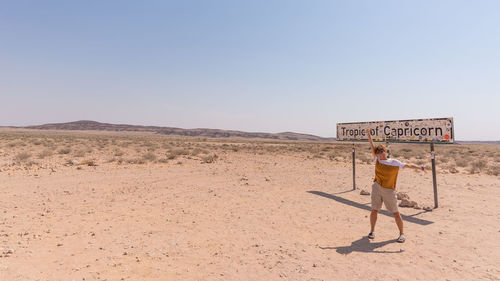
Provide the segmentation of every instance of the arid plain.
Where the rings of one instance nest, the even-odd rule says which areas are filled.
[[[421,207],[434,206],[432,174],[406,170],[399,173],[398,189],[419,204],[416,208],[399,208],[405,219],[406,244],[396,244],[397,230],[392,217],[384,213],[379,216],[375,240],[367,240],[370,196],[360,195],[360,189],[370,190],[374,169],[367,143],[357,144],[357,190],[352,190],[351,144],[334,142],[306,142],[227,138],[221,139],[162,136],[150,133],[50,131],[2,128],[0,134],[0,280],[500,280],[500,174],[500,146],[483,144],[436,145],[436,152],[439,208],[427,212]],[[430,166],[429,144],[391,144],[392,157],[414,164]]]

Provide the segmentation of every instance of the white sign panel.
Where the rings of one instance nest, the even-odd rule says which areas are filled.
[[[368,126],[371,130],[372,140],[377,141],[406,142],[425,142],[450,143],[454,143],[454,131],[453,118],[434,118],[432,119],[398,120],[390,121],[359,122],[355,123],[337,123],[337,140],[342,141],[357,141],[368,140],[366,130]]]

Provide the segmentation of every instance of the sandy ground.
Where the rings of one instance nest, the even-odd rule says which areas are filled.
[[[297,154],[263,154],[239,151],[221,153],[214,163],[202,163],[196,159],[169,162],[122,165],[103,163],[95,167],[58,166],[50,169],[0,169],[0,280],[500,280],[500,204],[500,177],[482,174],[438,174],[439,207],[431,212],[409,208],[399,208],[405,219],[406,244],[395,243],[398,232],[392,216],[379,214],[375,240],[369,241],[366,236],[369,230],[369,197],[352,190],[352,167],[350,163],[334,162],[325,159],[305,158]],[[432,175],[404,169],[399,176],[398,189],[405,192],[422,206],[433,206]],[[370,164],[357,164],[357,187],[369,189],[374,169]]]

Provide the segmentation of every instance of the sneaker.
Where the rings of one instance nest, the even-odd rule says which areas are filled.
[[[399,243],[404,243],[406,239],[405,239],[404,235],[401,234],[398,238],[397,241]]]
[[[374,233],[372,232],[371,231],[368,235],[369,240],[370,239],[374,239],[375,237]]]

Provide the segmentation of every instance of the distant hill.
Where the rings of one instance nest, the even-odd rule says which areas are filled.
[[[500,141],[456,141],[456,143],[461,144],[487,144],[500,145]]]
[[[250,138],[256,138],[282,140],[318,141],[329,141],[336,140],[333,138],[324,138],[317,136],[306,134],[295,133],[291,132],[275,133],[247,132],[230,130],[208,129],[203,128],[187,129],[169,127],[151,126],[147,126],[120,124],[112,124],[86,120],[72,122],[48,124],[22,127],[23,128],[45,130],[86,130],[109,131],[151,132],[167,135],[192,136],[214,138],[227,138],[231,137]]]

